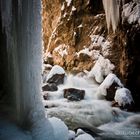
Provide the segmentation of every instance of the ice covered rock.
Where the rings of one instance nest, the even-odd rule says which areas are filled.
[[[102,56],[100,56],[98,60],[97,60],[95,64],[91,70],[88,75],[89,79],[90,77],[93,78],[91,77],[95,78],[95,80],[99,83],[103,82],[104,78],[104,76],[106,76],[110,73],[111,73],[114,68],[114,66],[115,65],[111,64],[110,60],[106,59]]]
[[[76,134],[77,138],[76,136],[75,140],[96,140],[93,138],[94,137],[84,131],[83,129],[78,129]]]
[[[74,131],[70,130],[69,131],[69,139],[67,140],[74,140],[75,139],[75,135],[76,135]]]
[[[115,94],[115,93],[117,89],[117,87],[123,87],[123,85],[119,79],[115,74],[112,73],[108,74],[108,75],[98,88],[97,93],[98,94],[100,94],[107,97],[108,99],[112,99],[113,101]]]
[[[58,89],[57,85],[54,83],[48,83],[42,87],[42,90],[45,91],[57,91]]]
[[[131,2],[130,2],[124,5],[123,7],[122,16],[123,22],[127,22],[126,21],[130,24],[133,24],[138,23],[140,26],[140,3],[137,2],[139,1],[134,1],[136,2],[133,1]]]
[[[54,66],[53,66],[47,77],[47,83],[55,83],[57,85],[65,83],[64,82],[65,72],[63,68],[57,65],[56,65]]]
[[[133,101],[134,102],[130,91],[126,88],[121,88],[117,89],[117,90],[115,94],[114,100],[115,98],[115,100],[119,105],[120,106],[130,105]]]
[[[54,130],[54,132],[55,140],[68,140],[69,135],[67,134],[69,134],[68,129],[68,128],[64,123],[64,122],[57,118],[53,117],[49,119],[50,122]]]
[[[71,101],[79,101],[83,99],[84,99],[85,93],[85,91],[83,90],[72,88],[67,88],[69,89],[64,89],[64,98],[66,98]]]

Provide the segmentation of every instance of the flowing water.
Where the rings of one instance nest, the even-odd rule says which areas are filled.
[[[99,97],[96,92],[99,86],[93,79],[89,79],[88,76],[78,77],[80,76],[67,75],[67,77],[63,85],[58,86],[58,91],[52,92],[48,92],[47,90],[49,100],[44,100],[44,105],[48,107],[46,110],[46,114],[50,117],[54,116],[60,118],[68,125],[70,129],[74,129],[80,127],[84,127],[88,128],[92,130],[96,133],[98,133],[98,129],[105,131],[105,133],[100,134],[100,138],[105,139],[127,139],[125,140],[132,139],[139,139],[140,137],[140,128],[139,124],[140,120],[140,115],[131,112],[127,112],[111,106],[111,102],[108,101],[104,99],[99,98]],[[78,101],[69,101],[65,98],[63,96],[63,90],[68,88],[73,88],[85,90],[85,96],[84,100]]]

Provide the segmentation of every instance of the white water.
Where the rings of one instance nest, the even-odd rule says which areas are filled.
[[[5,29],[7,40],[7,47],[8,61],[9,71],[8,75],[9,79],[9,86],[10,92],[13,97],[13,105],[14,109],[12,113],[16,114],[15,115],[16,122],[22,126],[24,125],[30,127],[26,131],[18,127],[14,124],[7,121],[0,120],[0,139],[3,140],[55,140],[67,140],[67,137],[62,137],[67,134],[67,127],[59,121],[57,121],[58,124],[63,126],[63,130],[66,132],[57,131],[60,127],[55,126],[54,121],[51,122],[45,115],[43,107],[39,93],[40,93],[41,73],[41,28],[40,1],[28,0],[20,0],[20,8],[17,8],[12,5],[10,0],[7,3],[5,0],[1,0],[1,11],[3,24],[3,28]],[[104,100],[97,100],[96,93],[97,88],[99,85],[89,79],[81,77],[68,76],[68,78],[63,86],[59,86],[59,90],[53,96],[53,93],[49,93],[50,101],[44,103],[50,106],[55,106],[57,107],[48,109],[48,116],[55,115],[63,119],[69,126],[74,125],[70,127],[81,126],[85,126],[96,130],[94,126],[99,126],[108,123],[106,126],[99,128],[101,129],[110,131],[110,122],[115,124],[119,122],[123,124],[118,128],[123,128],[123,126],[130,126],[135,123],[133,114],[125,112],[115,108],[111,107],[110,103]],[[78,102],[67,102],[67,100],[63,98],[63,94],[62,90],[67,87],[73,87],[86,90],[85,100]],[[19,17],[10,14],[12,8],[20,11],[21,16]],[[132,129],[139,126],[135,125],[132,125]],[[132,116],[132,118],[127,117]],[[128,119],[125,121],[126,117]],[[136,122],[138,122],[138,118]]]
[[[103,135],[101,136],[108,139],[112,137],[117,139],[118,138],[127,140],[128,138],[128,134],[125,135],[127,136],[123,136],[123,132],[121,134],[121,130],[129,125],[129,130],[134,131],[140,132],[140,129],[135,125],[138,121],[134,122],[129,120],[134,120],[135,116],[134,113],[131,113],[123,111],[118,108],[113,107],[111,106],[111,102],[106,101],[104,98],[99,100],[97,95],[97,90],[99,86],[96,82],[88,78],[88,76],[78,77],[80,76],[67,75],[67,77],[64,84],[59,86],[59,90],[55,92],[49,92],[47,91],[49,99],[47,101],[43,101],[45,106],[46,104],[48,107],[46,111],[47,115],[50,117],[54,116],[60,118],[72,129],[79,127],[85,127],[90,129],[94,131],[94,132],[98,131],[97,128],[98,128],[105,131],[105,133],[100,135]],[[86,94],[84,100],[78,101],[69,101],[63,97],[63,89],[67,89],[65,88],[75,88],[85,90]],[[131,135],[129,139],[140,138],[139,134],[137,138],[135,135]],[[125,130],[124,132],[125,134],[127,130]],[[138,115],[139,119],[140,115]],[[128,118],[133,118],[131,119]]]

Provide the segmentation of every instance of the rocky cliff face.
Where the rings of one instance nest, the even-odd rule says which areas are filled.
[[[125,85],[129,87],[134,93],[134,98],[137,98],[139,90],[140,82],[140,71],[140,51],[139,47],[140,31],[140,22],[139,18],[140,4],[136,0],[130,1],[128,0],[121,4],[120,12],[121,20],[118,28],[114,33],[111,29],[108,33],[107,27],[106,20],[103,7],[102,0],[95,1],[93,0],[68,0],[59,0],[55,1],[43,0],[43,21],[42,19],[43,26],[44,52],[44,62],[47,63],[56,64],[60,65],[67,70],[73,72],[78,72],[86,70],[90,70],[94,65],[100,54],[101,55],[110,60],[115,66],[114,72],[118,75]]]
[[[98,13],[102,13],[103,9],[101,1],[100,1],[96,3],[91,1],[92,0],[84,1],[77,0],[67,2],[65,0],[54,3],[53,1],[49,2],[47,1],[49,0],[43,0],[43,5],[44,9],[42,15],[43,13],[43,27],[44,47],[46,52],[45,57],[45,61],[49,61],[51,56],[53,57],[53,62],[54,64],[58,64],[64,67],[65,69],[75,71],[82,71],[85,69],[89,70],[93,65],[94,63],[93,59],[94,60],[96,58],[92,58],[87,54],[83,52],[79,53],[82,49],[90,47],[93,51],[93,46],[91,46],[92,42],[91,38],[90,36],[94,34],[102,34],[106,32],[105,20],[105,16],[103,14],[97,15]],[[51,15],[51,13],[53,14],[54,18],[49,18],[50,16],[46,17],[45,15]],[[100,48],[96,45],[95,47],[99,52]],[[48,7],[49,10],[44,10]],[[49,4],[54,5],[50,7]],[[51,7],[56,7],[52,9],[51,8]],[[57,11],[56,13],[54,12]]]

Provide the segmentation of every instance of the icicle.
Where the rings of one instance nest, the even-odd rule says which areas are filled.
[[[116,30],[119,23],[120,18],[119,14],[120,16],[120,10],[119,12],[120,4],[120,0],[103,0],[103,4],[105,11],[107,25],[108,31],[112,25],[113,32],[114,31],[115,33],[115,29]]]

